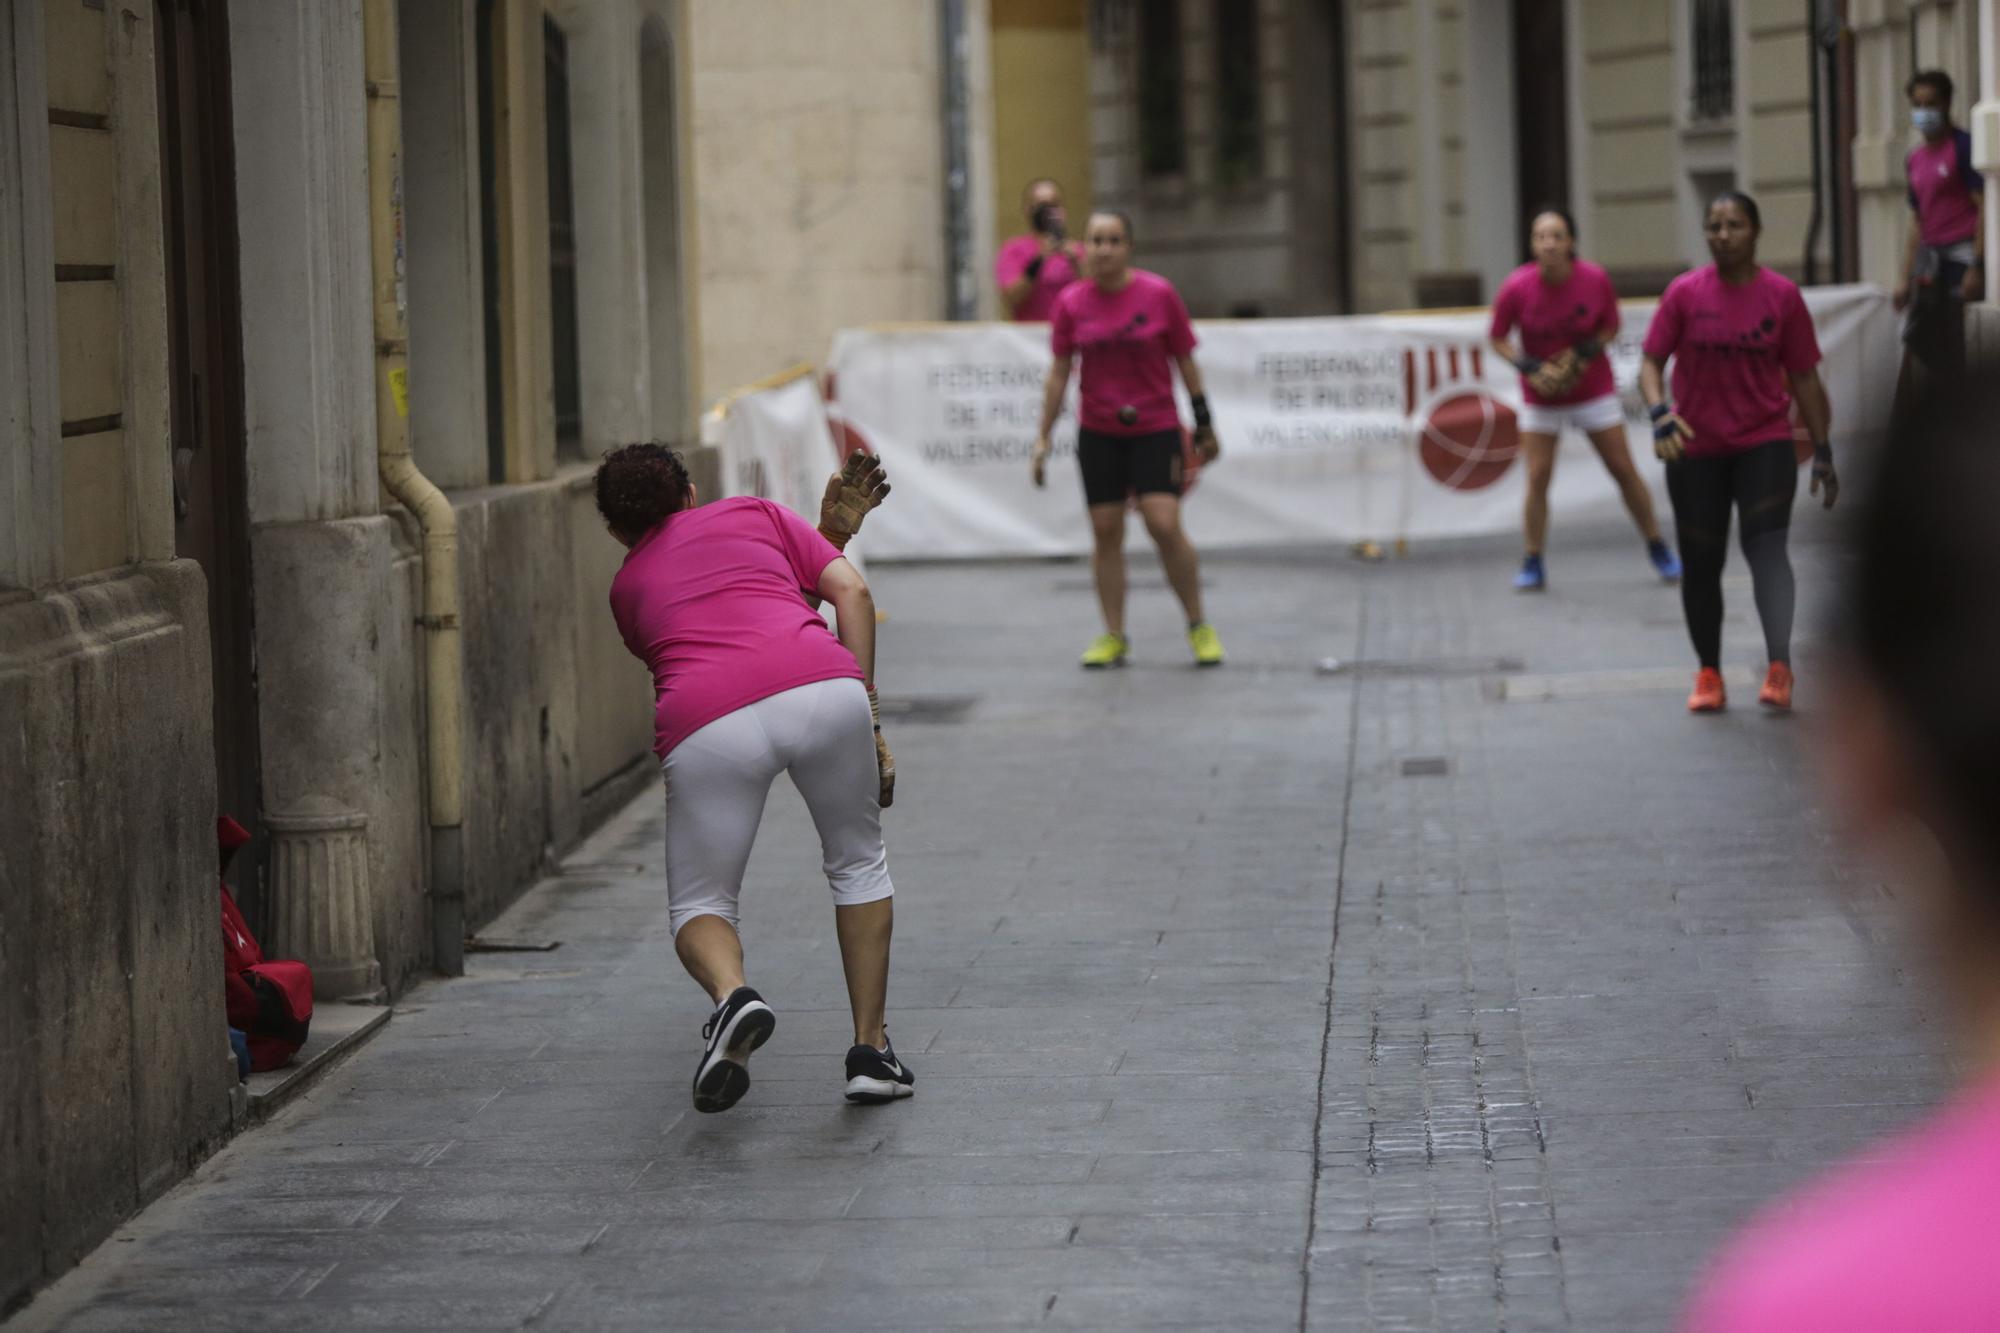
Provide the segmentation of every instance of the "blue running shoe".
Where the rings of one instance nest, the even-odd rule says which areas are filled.
[[[1545,590],[1546,581],[1542,558],[1538,553],[1525,556],[1521,568],[1514,577],[1513,586],[1515,590],[1523,592],[1539,592]]]
[[[1682,566],[1675,552],[1662,539],[1655,539],[1648,542],[1648,558],[1662,580],[1669,583],[1678,582],[1682,576]]]

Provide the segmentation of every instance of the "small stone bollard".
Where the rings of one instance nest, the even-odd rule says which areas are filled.
[[[267,956],[303,960],[312,971],[315,999],[328,1000],[372,994],[381,988],[380,968],[375,954],[366,816],[323,796],[310,796],[285,813],[268,816],[264,822],[271,836],[271,924],[264,943]]]

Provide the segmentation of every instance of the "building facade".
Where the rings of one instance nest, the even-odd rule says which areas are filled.
[[[1706,258],[1700,232],[1704,203],[1722,188],[1746,189],[1761,201],[1766,262],[1804,280],[1896,282],[1907,220],[1902,158],[1912,143],[1902,85],[1917,68],[1944,67],[1958,83],[1958,121],[1970,125],[1995,55],[1980,56],[1980,4],[1970,0],[1176,0],[991,0],[993,105],[999,236],[1019,228],[1009,209],[1021,177],[1063,173],[1074,159],[1074,120],[1051,127],[1045,108],[1075,102],[1073,61],[1055,53],[1085,51],[1090,144],[1089,177],[1065,180],[1073,196],[1126,210],[1136,222],[1141,261],[1177,281],[1196,315],[1285,315],[1481,304],[1524,256],[1527,214],[1540,204],[1564,206],[1576,217],[1583,246],[1632,295],[1656,294],[1675,273]],[[1018,74],[1030,33],[1040,88]],[[1980,153],[2000,154],[1994,135],[1979,135]]]
[[[258,834],[231,869],[232,887],[271,952],[312,962],[326,1003],[387,997],[439,967],[602,815],[652,780],[650,684],[611,626],[604,595],[622,553],[597,521],[589,481],[597,454],[632,438],[692,441],[702,406],[734,384],[821,353],[840,324],[938,315],[945,285],[938,7],[929,0],[731,0],[11,0],[0,22],[0,790],[18,815],[0,850],[0,1312],[61,1271],[231,1131],[234,1076],[222,1015],[214,819],[230,813]]]

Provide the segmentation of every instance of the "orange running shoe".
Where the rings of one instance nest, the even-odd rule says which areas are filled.
[[[1698,672],[1693,693],[1689,698],[1687,706],[1689,711],[1695,713],[1711,713],[1723,711],[1726,706],[1726,693],[1723,678],[1719,670],[1703,666]]]
[[[1789,711],[1792,706],[1793,674],[1787,663],[1771,662],[1766,678],[1759,695],[1760,704],[1773,710]]]

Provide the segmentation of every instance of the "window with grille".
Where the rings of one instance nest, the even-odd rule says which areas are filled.
[[[1711,120],[1730,118],[1734,112],[1734,50],[1732,0],[1691,0],[1693,67],[1692,119]]]
[[[1183,115],[1180,7],[1177,0],[1150,0],[1138,7],[1137,79],[1138,89],[1138,139],[1141,174],[1147,177],[1178,176],[1186,170],[1186,135]]]
[[[1216,169],[1217,183],[1223,187],[1240,186],[1262,178],[1264,137],[1262,123],[1258,5],[1252,0],[1214,0],[1212,27],[1215,59]]]

